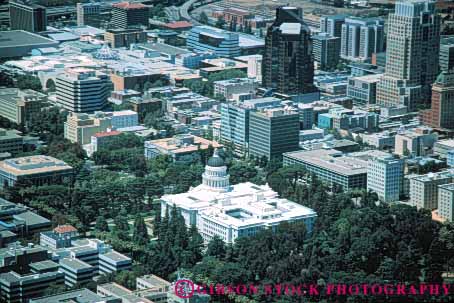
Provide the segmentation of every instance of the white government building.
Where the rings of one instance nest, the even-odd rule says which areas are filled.
[[[161,215],[165,216],[167,209],[171,212],[173,205],[177,206],[185,220],[187,226],[196,225],[205,242],[217,235],[227,243],[233,243],[238,237],[251,236],[266,228],[276,228],[281,222],[294,222],[303,220],[310,233],[317,215],[315,211],[311,209],[285,199],[279,198],[277,193],[267,185],[258,185],[248,182],[230,186],[226,165],[215,149],[213,157],[209,159],[202,176],[203,180],[202,184],[190,190],[186,193],[161,196]]]

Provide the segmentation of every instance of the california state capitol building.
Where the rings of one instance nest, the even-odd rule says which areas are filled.
[[[227,243],[233,243],[238,237],[253,236],[261,230],[268,228],[275,229],[281,222],[291,222],[304,221],[308,232],[311,232],[317,215],[314,210],[285,199],[279,198],[277,193],[267,185],[259,185],[249,182],[242,183],[230,186],[226,165],[216,149],[214,154],[208,161],[202,176],[202,184],[185,193],[161,196],[161,217],[165,216],[168,210],[169,214],[174,204],[181,212],[187,226],[196,225],[205,242],[209,242],[216,234]]]

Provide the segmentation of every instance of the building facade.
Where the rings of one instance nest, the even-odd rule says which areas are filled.
[[[259,83],[255,79],[243,78],[236,78],[220,81],[214,81],[214,97],[223,97],[227,100],[233,99],[234,95],[242,94],[246,94],[255,95],[255,90],[259,87]]]
[[[61,107],[71,112],[80,113],[87,113],[101,110],[106,105],[110,90],[110,83],[109,78],[106,74],[102,74],[86,69],[76,68],[66,70],[66,72],[57,76],[56,81],[57,104]]]
[[[340,49],[340,38],[332,36],[327,33],[321,33],[312,37],[313,45],[313,54],[314,60],[317,64],[318,69],[331,69],[336,68],[339,61]]]
[[[410,188],[409,192],[410,200],[410,204],[417,207],[419,209],[424,209],[433,210],[438,208],[439,186],[442,185],[452,183],[453,177],[453,173],[448,171],[443,172],[435,173],[430,173],[423,175],[419,175],[414,177],[410,179]]]
[[[435,11],[435,2],[426,0],[396,1],[395,12],[389,15],[388,22],[386,61],[385,74],[377,86],[377,104],[384,106],[406,105],[412,111],[421,103],[428,103],[430,96],[430,86],[435,80],[438,74],[440,39],[440,17]]]
[[[376,104],[376,90],[377,84],[380,80],[382,75],[378,74],[379,75],[369,75],[349,78],[347,88],[347,96],[353,99],[358,102],[365,104]]]
[[[275,158],[281,158],[283,153],[298,150],[299,146],[299,114],[297,110],[289,109],[276,108],[274,109],[264,109],[259,111],[251,112],[249,119],[249,155],[258,158],[265,157],[269,160]]]
[[[141,3],[120,2],[112,5],[112,9],[111,13],[112,15],[110,23],[112,27],[117,28],[124,29],[130,27],[139,26],[143,26],[148,27],[150,14],[149,13],[149,7]]]
[[[440,70],[446,72],[452,71],[454,67],[454,37],[450,36],[452,37],[442,37],[440,40],[439,61]]]
[[[312,48],[310,40],[310,32],[303,20],[302,9],[284,6],[276,9],[276,18],[274,23],[268,28],[265,39],[265,50],[262,63],[262,82],[264,87],[275,89],[277,92],[287,94],[302,94],[314,92],[316,90],[313,84],[314,69],[313,67]]]
[[[46,31],[47,22],[46,7],[35,4],[31,1],[25,0],[9,0],[10,22],[10,26],[11,30],[23,30],[31,32],[41,32]]]
[[[454,185],[452,182],[451,184],[447,184],[439,186],[439,194],[438,201],[439,199],[438,215],[442,218],[450,222],[452,222],[454,218]]]
[[[101,23],[101,4],[99,3],[77,3],[76,7],[77,19],[77,26],[87,26],[100,27]]]
[[[239,56],[241,53],[239,43],[239,34],[212,27],[208,26],[196,26],[189,31],[186,44],[188,48],[193,50],[196,52],[204,52],[209,51],[214,53],[222,57],[232,57]]]
[[[380,200],[386,203],[399,201],[400,195],[402,191],[404,171],[404,161],[389,154],[383,153],[384,154],[375,156],[368,160],[367,175],[367,189],[377,193],[379,200]]]
[[[341,46],[340,55],[343,58],[347,60],[355,60],[364,61],[370,59],[373,53],[378,53],[384,51],[384,22],[382,19],[374,18],[363,19],[357,18],[346,18],[345,22],[342,26]]]
[[[104,34],[104,40],[108,43],[110,47],[115,48],[124,47],[128,48],[134,44],[143,43],[147,42],[147,35],[143,29],[137,28],[119,29],[116,28],[112,29],[108,29]]]

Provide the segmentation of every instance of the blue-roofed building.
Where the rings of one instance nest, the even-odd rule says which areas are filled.
[[[221,56],[232,57],[238,56],[242,53],[240,51],[239,34],[212,27],[206,26],[198,26],[190,29],[187,39],[187,47],[195,51],[199,52],[210,51],[215,53]]]
[[[317,124],[319,128],[326,129],[332,129],[333,125],[333,115],[328,113],[324,113],[326,114],[322,114],[318,115],[318,122]]]

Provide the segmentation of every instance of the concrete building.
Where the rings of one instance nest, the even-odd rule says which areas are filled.
[[[439,193],[438,199],[439,203],[438,208],[438,214],[441,218],[446,220],[450,222],[452,222],[454,218],[454,183],[450,183],[452,184],[447,184],[439,186],[438,195]]]
[[[68,247],[72,246],[71,242],[79,237],[77,229],[70,225],[59,225],[51,231],[40,232],[40,246],[56,249]]]
[[[129,271],[132,266],[132,259],[115,251],[110,251],[99,255],[99,269],[101,274],[107,274],[124,271]]]
[[[316,90],[313,84],[314,71],[310,40],[310,31],[303,20],[302,8],[284,6],[276,8],[276,18],[273,24],[267,30],[265,41],[265,51],[263,57],[262,80],[264,87],[275,89],[277,92],[285,94],[301,94],[312,93]]]
[[[76,258],[64,258],[59,261],[59,271],[64,274],[65,280],[65,284],[69,287],[73,287],[76,285],[83,285],[88,283],[92,281],[94,274],[94,268],[90,265]]]
[[[91,3],[77,3],[76,7],[77,21],[77,26],[87,26],[100,27],[102,19],[101,16],[101,3],[95,3],[89,2]]]
[[[223,57],[233,57],[238,56],[241,54],[239,42],[239,34],[212,27],[206,26],[196,26],[189,31],[186,44],[188,48],[194,51],[198,52],[202,52],[209,51]]]
[[[454,149],[453,149],[449,151],[448,150],[447,157],[447,165],[452,168],[454,168]]]
[[[395,136],[395,149],[394,153],[401,156],[411,155],[416,156],[423,156],[431,152],[438,137],[437,133],[431,131],[431,129],[425,128],[419,128],[401,133],[399,133]]]
[[[30,300],[29,303],[65,303],[69,302],[86,303],[95,303],[93,302],[101,303],[99,302],[106,303],[122,303],[122,299],[115,297],[103,297],[85,288],[81,288],[83,289],[74,290],[61,293],[38,298]]]
[[[454,70],[450,72],[443,71],[437,78],[436,82],[432,86],[431,109],[422,112],[422,120],[424,124],[434,128],[454,130]]]
[[[450,36],[446,36],[448,37],[442,37],[440,40],[439,61],[440,70],[444,72],[448,72],[453,70],[454,66],[454,37]]]
[[[101,110],[106,105],[110,90],[110,84],[109,77],[105,74],[97,73],[91,70],[83,68],[75,68],[73,69],[68,69],[62,74],[57,77],[56,80],[57,104],[61,107],[71,112],[82,113],[87,113]]]
[[[11,58],[17,58],[29,55],[33,49],[42,48],[55,47],[59,44],[57,41],[38,35],[38,34],[22,30],[13,30],[9,31],[0,31],[0,59]]]
[[[377,104],[387,107],[401,105],[405,105],[412,111],[421,103],[428,103],[430,96],[430,86],[435,80],[438,74],[440,39],[440,17],[435,11],[435,2],[427,0],[413,0],[409,1],[396,1],[395,12],[389,15],[388,20],[386,61],[385,74],[377,86]]]
[[[115,48],[125,47],[128,48],[132,45],[140,43],[144,43],[147,42],[147,35],[142,28],[136,28],[120,29],[114,28],[116,29],[107,29],[104,35],[104,40],[108,43],[110,47]]]
[[[298,150],[299,148],[299,114],[297,110],[284,108],[274,108],[270,109],[265,109],[250,113],[249,122],[249,155],[257,158],[266,157],[267,159],[278,158],[282,157],[282,153]]]
[[[247,71],[248,78],[252,78],[256,79],[259,83],[262,83],[262,62],[263,58],[262,55],[256,54],[254,55],[247,55],[243,56],[235,57],[235,60],[248,64]]]
[[[49,156],[39,155],[34,156],[30,156],[5,160],[0,162],[0,188],[4,188],[6,186],[13,187],[16,183],[25,184],[31,184],[35,185],[52,184],[60,183],[64,181],[70,181],[73,176],[73,168],[65,163],[65,162]]]
[[[331,69],[336,68],[339,61],[340,49],[340,38],[331,36],[327,33],[321,33],[312,37],[313,48],[312,51],[314,60],[317,64],[318,69]]]
[[[398,158],[394,158],[391,154],[384,153],[379,155],[376,155],[368,160],[367,173],[367,190],[377,193],[379,200],[386,203],[399,201],[400,195],[403,189],[404,161]]]
[[[355,60],[364,61],[370,59],[373,53],[378,53],[384,51],[384,20],[377,18],[346,18],[345,22],[342,26],[341,46],[340,53],[341,58],[349,60]]]
[[[219,236],[225,243],[233,243],[237,238],[254,235],[261,230],[268,228],[274,230],[282,222],[292,222],[301,221],[305,223],[308,231],[310,233],[317,215],[313,210],[297,204],[288,200],[278,198],[277,194],[266,185],[258,185],[248,182],[230,186],[226,167],[224,162],[215,150],[213,157],[209,159],[205,168],[205,172],[202,176],[202,184],[185,193],[173,195],[165,195],[161,197],[161,212],[162,216],[175,205],[181,212],[187,226],[196,225],[205,242],[209,242],[214,236]]]
[[[439,208],[439,186],[442,185],[452,183],[454,176],[452,172],[448,171],[444,171],[437,173],[427,173],[429,174],[415,176],[410,179],[410,188],[409,192],[410,198],[410,204],[417,207],[419,209],[423,208],[424,209],[433,210]]]
[[[385,132],[369,134],[363,134],[361,137],[364,143],[368,145],[372,146],[379,150],[390,149],[394,148],[395,144],[395,134],[385,131]]]
[[[141,294],[131,290],[114,282],[113,283],[109,283],[97,285],[97,294],[103,297],[115,297],[121,299],[123,303],[159,303],[148,299],[141,296]]]
[[[180,53],[175,55],[175,64],[179,66],[188,67],[186,68],[196,69],[200,67],[203,60],[210,59],[214,59],[219,57],[216,53],[208,51],[204,51],[206,52],[202,52],[192,53],[194,52],[186,53]]]
[[[36,4],[31,1],[25,0],[9,0],[10,26],[11,30],[24,30],[30,32],[41,32],[46,31],[47,22],[46,7]]]
[[[346,191],[355,188],[361,188],[365,189],[367,186],[367,161],[349,156],[343,155],[343,153],[335,150],[317,149],[319,150],[289,152],[284,154],[283,161],[284,166],[295,164],[299,164],[304,166],[308,172],[313,173],[322,181],[325,182],[331,186],[335,184],[341,187]]]
[[[365,104],[376,104],[376,91],[377,83],[381,80],[382,75],[378,74],[373,75],[369,75],[349,78],[348,82],[347,91],[347,96],[358,102]]]
[[[0,128],[0,154],[3,153],[9,153],[13,155],[14,155],[23,151],[23,137],[19,135],[14,131]]]
[[[227,100],[233,99],[233,94],[246,94],[255,95],[255,90],[259,87],[259,83],[255,79],[243,78],[236,78],[220,81],[214,81],[214,97],[223,97]]]
[[[0,274],[0,287],[2,291],[0,293],[0,301],[7,303],[18,303],[27,302],[31,299],[42,296],[47,288],[52,285],[63,285],[64,274],[57,272],[52,272],[32,274],[22,275],[13,271],[9,272]]]
[[[434,149],[433,147],[434,154],[438,155],[440,158],[445,159],[446,159],[449,152],[454,149],[454,139],[444,139],[442,140],[438,140],[434,145]]]
[[[64,137],[74,143],[87,144],[91,142],[91,136],[97,133],[107,131],[107,129],[112,128],[112,120],[111,115],[106,114],[101,112],[99,112],[92,115],[86,114],[71,113],[67,118],[67,120],[64,124]]]
[[[328,33],[329,35],[334,37],[341,38],[342,34],[342,26],[345,22],[346,15],[331,15],[329,16],[324,16],[320,17],[320,32],[324,33]]]
[[[22,90],[14,88],[6,88],[4,89],[0,89],[0,110],[2,117],[3,117],[14,123],[28,126],[32,115],[38,112],[46,105],[47,97],[45,94],[30,89]]]
[[[143,26],[148,27],[150,14],[149,11],[149,7],[141,3],[121,2],[112,5],[112,17],[110,23],[112,27],[124,29],[129,27],[138,26]]]
[[[147,159],[151,159],[160,155],[167,155],[171,157],[174,162],[183,162],[190,163],[200,159],[200,151],[208,150],[208,147],[217,148],[222,146],[216,142],[208,140],[201,137],[190,135],[177,135],[172,138],[167,138],[148,141],[144,142],[145,150],[145,156]]]

